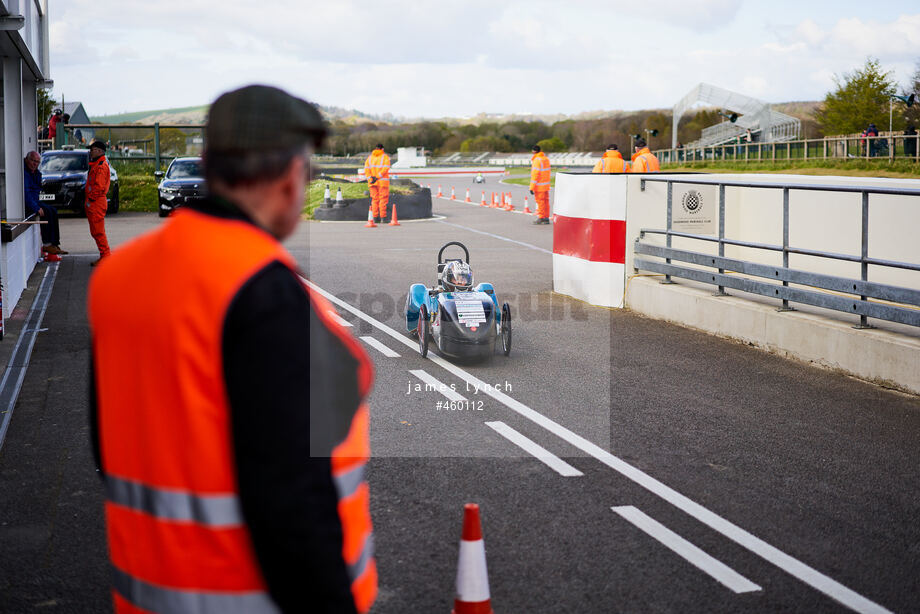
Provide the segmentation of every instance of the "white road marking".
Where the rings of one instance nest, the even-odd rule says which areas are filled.
[[[752,592],[761,590],[760,586],[755,584],[726,565],[705,552],[633,506],[611,507],[611,509],[635,526],[722,584],[736,593]]]
[[[330,311],[329,314],[332,315],[335,320],[341,325],[345,327],[352,327],[353,325],[343,318],[335,311]]]
[[[419,378],[426,384],[444,396],[450,401],[459,402],[466,401],[466,399],[447,384],[444,384],[423,370],[410,370],[409,372]]]
[[[519,245],[544,253],[552,255],[553,253],[551,250],[547,250],[534,245],[491,233],[486,232],[465,226],[448,222],[439,219],[438,223],[447,225],[466,230]]]
[[[482,381],[455,365],[436,355],[429,354],[429,360],[492,397],[513,411],[539,425],[646,489],[733,541],[831,598],[857,612],[872,613],[890,613],[890,611],[739,527],[584,438]],[[416,343],[393,329],[322,289],[312,282],[305,280],[309,286],[332,302],[351,312],[360,318],[409,347],[415,349]]]
[[[401,356],[371,336],[362,336],[359,338],[388,358],[397,358]]]
[[[541,446],[520,433],[511,427],[500,421],[486,422],[485,424],[545,464],[564,477],[568,477],[583,476],[582,472],[567,463]]]

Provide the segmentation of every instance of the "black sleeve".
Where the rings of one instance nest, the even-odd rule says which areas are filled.
[[[252,278],[239,292],[228,310],[223,332],[223,360],[231,413],[233,443],[242,510],[252,536],[255,552],[271,595],[284,612],[356,612],[342,552],[342,530],[337,508],[337,498],[328,456],[310,456],[310,410],[309,349],[310,301],[299,280],[281,263],[273,263]]]

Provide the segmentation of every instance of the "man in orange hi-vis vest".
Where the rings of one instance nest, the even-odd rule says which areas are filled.
[[[387,217],[387,208],[389,193],[389,181],[390,159],[385,152],[382,144],[377,144],[371,155],[365,160],[365,176],[368,182],[373,216],[377,224]]]
[[[594,173],[621,173],[628,172],[630,166],[623,159],[616,144],[608,145],[603,157],[596,163],[592,171]]]
[[[536,202],[537,214],[537,219],[533,221],[533,224],[550,224],[549,213],[550,209],[549,204],[549,195],[551,180],[551,167],[550,162],[546,155],[542,152],[540,146],[534,145],[532,149],[533,154],[532,158],[531,175],[529,189]]]
[[[89,292],[92,356],[90,417],[93,447],[106,492],[105,510],[115,613],[191,613],[368,612],[377,595],[377,578],[365,467],[370,455],[368,397],[373,376],[371,363],[362,347],[337,320],[330,304],[302,278],[296,261],[280,242],[293,233],[302,216],[312,153],[327,131],[316,107],[273,86],[249,86],[221,95],[210,107],[203,166],[210,196],[199,204],[181,208],[159,228],[128,243],[103,260],[92,275]]]
[[[656,156],[650,152],[644,139],[640,138],[635,141],[635,154],[630,171],[634,173],[645,172],[658,172],[660,168],[659,162]]]

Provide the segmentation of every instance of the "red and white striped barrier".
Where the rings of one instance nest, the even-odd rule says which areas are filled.
[[[624,302],[626,241],[626,202],[627,176],[595,174],[589,175],[572,175],[561,173],[556,178],[553,213],[553,277],[554,291],[597,305],[622,308]]]

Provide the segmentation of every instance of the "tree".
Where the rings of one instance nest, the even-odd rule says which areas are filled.
[[[887,126],[890,96],[896,94],[896,88],[891,71],[884,71],[879,61],[870,57],[862,68],[858,68],[851,73],[844,73],[842,77],[834,76],[836,89],[826,95],[823,106],[814,114],[825,135],[858,133],[865,129],[869,123],[875,123],[878,127]],[[896,127],[903,127],[903,120],[900,116]]]
[[[555,136],[547,139],[540,140],[537,144],[545,152],[560,152],[568,150],[566,144],[559,138]]]
[[[56,102],[51,96],[51,90],[41,88],[37,90],[37,115],[38,123],[43,126],[46,125],[55,107]]]
[[[920,100],[916,100],[911,107],[905,109],[902,103],[894,103],[901,106],[895,106],[895,114],[898,114],[900,108],[903,112],[899,114],[902,115],[907,123],[916,127],[920,126]],[[920,97],[920,59],[918,59],[914,73],[906,88],[901,92],[904,97],[914,93],[916,97]]]

